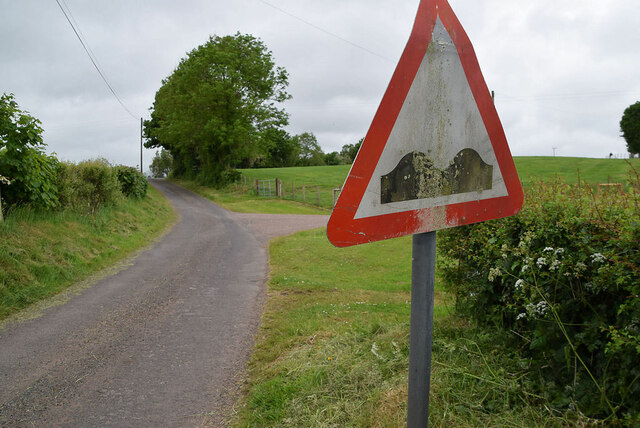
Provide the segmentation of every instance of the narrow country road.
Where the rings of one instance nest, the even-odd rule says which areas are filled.
[[[154,185],[166,196],[180,215],[180,221],[160,242],[134,259],[120,272],[99,281],[63,305],[51,307],[33,320],[11,322],[0,330],[0,426],[225,426],[234,403],[260,320],[267,274],[267,242],[271,237],[325,225],[327,216],[289,216],[233,214],[169,182],[154,181]]]

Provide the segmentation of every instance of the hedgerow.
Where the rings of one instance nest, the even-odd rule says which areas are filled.
[[[105,159],[95,159],[97,160],[84,161],[77,164],[69,163],[61,163],[58,173],[58,195],[61,207],[83,213],[93,214],[101,207],[116,204],[122,199],[118,177],[115,169]]]
[[[148,184],[148,182],[145,176],[135,168],[121,165],[115,167],[115,169],[121,192],[126,196],[140,199],[146,196]]]
[[[522,364],[530,369],[526,387],[536,388],[556,408],[577,410],[588,416],[613,420],[640,420],[640,197],[636,190],[598,196],[587,186],[568,186],[560,181],[548,184],[538,183],[527,192],[523,209],[518,216],[448,230],[440,234],[440,248],[448,260],[442,274],[446,284],[456,297],[456,309],[483,325],[509,332],[522,357]]]

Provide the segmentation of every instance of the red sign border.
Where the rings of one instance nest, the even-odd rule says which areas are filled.
[[[479,67],[478,61],[469,38],[446,0],[421,0],[411,35],[359,152],[350,171],[340,196],[329,220],[327,228],[328,239],[336,246],[344,247],[494,219],[514,215],[520,211],[523,201],[523,192],[505,135],[492,99]],[[427,50],[438,16],[455,45],[474,98],[487,131],[507,190],[507,196],[460,203],[439,207],[429,208],[355,219],[355,215],[391,132]]]

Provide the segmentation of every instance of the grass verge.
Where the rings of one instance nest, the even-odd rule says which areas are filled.
[[[228,186],[223,189],[217,189],[199,185],[195,182],[184,180],[172,179],[173,182],[199,195],[212,201],[230,211],[243,213],[286,214],[327,215],[331,212],[328,209],[290,200],[273,198],[258,197],[251,193],[251,187],[238,184]]]
[[[128,199],[118,206],[101,209],[95,216],[87,216],[69,212],[37,213],[24,209],[14,210],[0,226],[0,321],[42,299],[55,295],[76,282],[112,265],[152,242],[175,222],[176,215],[168,201],[154,188],[150,187],[146,198],[139,200]]]
[[[406,427],[406,414],[410,303],[411,238],[403,238],[343,249],[334,248],[327,241],[324,230],[312,230],[272,241],[270,249],[271,276],[267,304],[249,370],[249,381],[244,401],[240,405],[235,425],[241,427],[331,427]],[[564,426],[577,422],[576,416],[556,414],[539,398],[526,392],[526,362],[518,360],[502,339],[495,334],[477,330],[453,315],[447,294],[436,285],[436,298],[430,416],[431,426],[455,426],[460,427],[493,426],[517,427]]]

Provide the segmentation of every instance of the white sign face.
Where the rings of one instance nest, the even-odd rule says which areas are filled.
[[[355,215],[356,219],[410,211],[507,196],[508,192],[486,128],[470,87],[456,47],[440,18],[437,18],[431,41],[369,183]],[[455,159],[460,158],[462,154],[473,157],[475,164],[483,165],[485,176],[484,185],[460,188],[456,191],[434,192],[406,198],[385,197],[384,181],[393,178],[401,187],[403,181],[415,187],[415,168],[403,168],[406,163],[432,163],[431,167],[442,176],[446,176],[446,171],[451,169]]]

